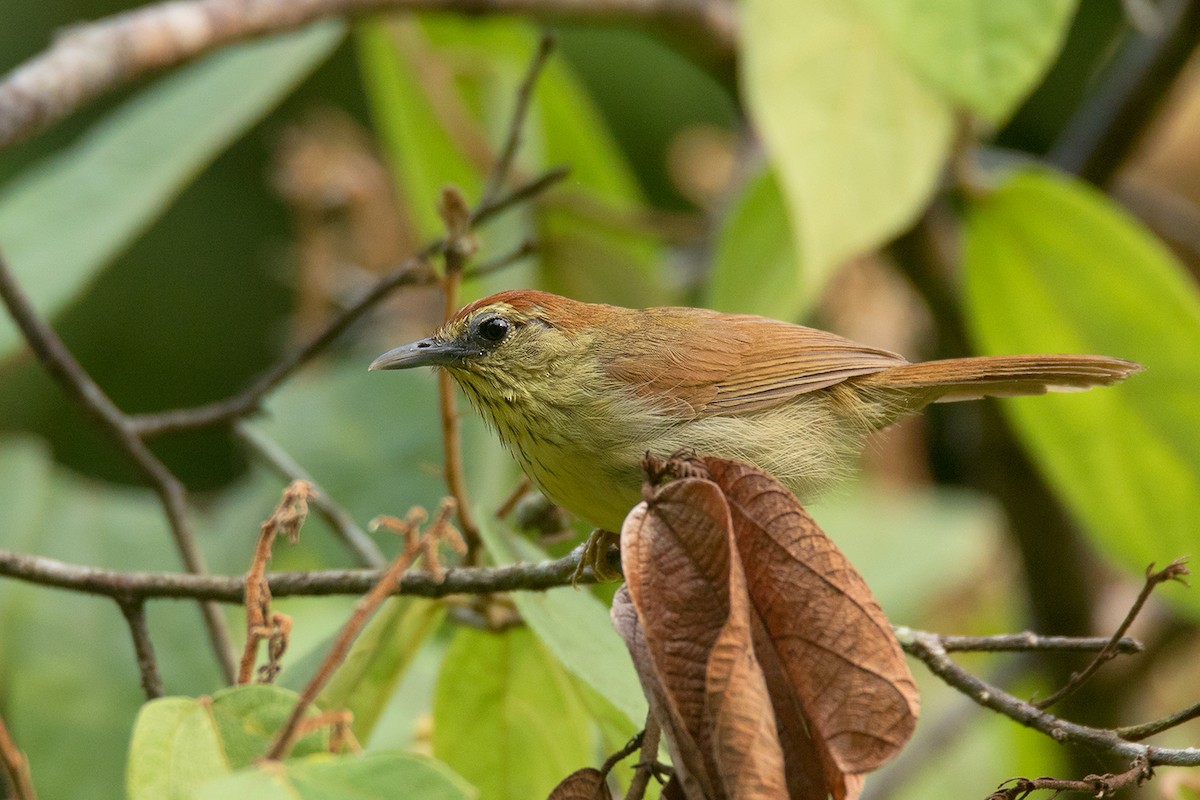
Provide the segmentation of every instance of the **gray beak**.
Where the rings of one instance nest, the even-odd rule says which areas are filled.
[[[387,352],[375,359],[369,366],[369,371],[403,369],[428,366],[447,366],[460,362],[466,352],[460,345],[452,341],[441,341],[434,338],[428,338],[403,345]]]

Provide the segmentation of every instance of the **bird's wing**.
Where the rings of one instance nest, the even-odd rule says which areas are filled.
[[[687,309],[650,309],[643,313],[661,318],[643,320],[635,329],[651,357],[630,355],[627,348],[609,359],[608,376],[632,387],[638,395],[674,409],[686,404],[698,416],[742,413],[776,406],[799,395],[831,386],[853,377],[874,373],[907,363],[900,355],[856,343],[828,332],[749,315],[731,315]]]

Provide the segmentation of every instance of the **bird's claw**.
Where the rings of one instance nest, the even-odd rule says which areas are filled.
[[[622,577],[619,567],[614,565],[609,556],[610,550],[619,546],[619,534],[597,528],[590,534],[583,547],[579,562],[572,577],[572,586],[577,586],[589,567],[596,581],[603,582],[616,580]]]

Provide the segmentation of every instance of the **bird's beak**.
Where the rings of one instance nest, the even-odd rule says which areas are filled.
[[[447,366],[460,362],[466,352],[459,344],[453,341],[444,341],[433,338],[428,338],[403,345],[387,352],[375,359],[369,366],[369,371],[403,369],[427,366]]]

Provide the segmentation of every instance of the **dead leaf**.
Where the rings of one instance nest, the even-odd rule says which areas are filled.
[[[611,793],[606,783],[603,775],[598,769],[588,767],[578,770],[570,774],[553,789],[546,800],[611,800]]]
[[[750,466],[709,458],[648,465],[646,501],[629,514],[621,533],[622,560],[627,582],[614,599],[613,620],[628,646],[656,718],[661,722],[676,769],[670,792],[694,800],[746,799],[855,800],[862,789],[863,773],[882,764],[906,742],[914,727],[918,704],[916,688],[887,622],[860,576],[787,491],[773,479]],[[658,487],[664,477],[681,476]]]
[[[774,648],[791,686],[770,685],[777,709],[784,700],[777,693],[786,692],[800,707],[813,731],[823,740],[840,771],[859,774],[877,768],[895,755],[911,736],[920,706],[916,686],[887,620],[863,579],[789,492],[773,478],[748,465],[712,458],[705,460],[714,481],[722,487],[729,506],[738,549],[752,602],[763,627],[754,644],[761,660],[767,660],[763,650]]]

